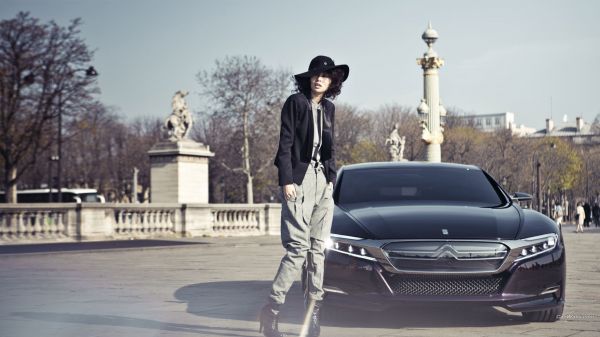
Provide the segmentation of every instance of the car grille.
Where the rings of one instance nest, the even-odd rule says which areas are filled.
[[[502,244],[497,242],[442,241],[402,241],[398,242],[393,242],[385,246],[384,250],[391,264],[398,270],[410,272],[436,273],[445,272],[493,272],[499,269],[508,254],[509,248]]]
[[[385,278],[393,292],[397,295],[443,296],[486,296],[500,294],[504,285],[504,277],[500,275],[496,275],[487,277],[469,277],[458,275],[435,275],[431,276],[395,274],[386,273]]]

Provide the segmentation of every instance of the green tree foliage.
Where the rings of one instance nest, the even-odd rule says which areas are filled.
[[[542,190],[553,194],[572,189],[581,182],[583,167],[583,162],[580,152],[571,144],[557,137],[544,137],[534,145],[534,152],[539,156],[541,176],[541,186]]]

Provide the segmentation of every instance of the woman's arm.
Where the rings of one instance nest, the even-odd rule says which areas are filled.
[[[328,169],[329,175],[328,179],[331,183],[335,185],[337,173],[336,165],[335,142],[335,105],[332,104],[331,121],[331,157],[328,161]]]
[[[280,136],[277,154],[276,157],[275,164],[278,168],[279,186],[283,186],[293,184],[292,157],[291,152],[295,136],[297,105],[291,95],[286,101],[281,111],[281,119]]]

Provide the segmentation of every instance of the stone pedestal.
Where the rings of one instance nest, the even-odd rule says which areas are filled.
[[[206,145],[186,139],[177,142],[165,141],[157,143],[148,153],[150,157],[151,174],[150,191],[151,189],[150,199],[151,203],[197,203],[206,204],[209,200],[209,177],[208,172],[209,158],[214,155]]]

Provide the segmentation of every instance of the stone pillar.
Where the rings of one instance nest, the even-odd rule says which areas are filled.
[[[280,235],[281,225],[281,216],[282,208],[281,204],[270,203],[265,205],[265,230],[264,228],[265,234],[272,235]]]
[[[182,214],[184,225],[182,231],[186,237],[209,236],[213,234],[213,226],[214,221],[211,207],[208,205],[188,205],[183,208]]]
[[[150,203],[166,203],[207,204],[209,200],[209,179],[208,170],[209,158],[214,155],[206,145],[187,139],[176,141],[163,141],[158,143],[149,151],[151,171],[150,198]]]
[[[423,98],[417,110],[421,117],[422,139],[426,144],[426,151],[425,160],[429,162],[441,162],[441,145],[443,142],[443,136],[442,117],[446,116],[446,111],[440,102],[438,69],[444,64],[444,60],[438,57],[437,53],[433,50],[432,45],[438,39],[438,34],[431,26],[430,22],[428,28],[423,34],[422,38],[428,46],[428,50],[422,58],[417,59],[417,63],[422,67],[424,79],[424,91]]]
[[[106,204],[81,204],[77,204],[76,208],[77,216],[76,214],[77,235],[78,239],[85,241],[101,240],[105,240],[113,234],[113,227],[111,222],[107,220],[107,214],[112,213],[110,208],[107,213]]]

